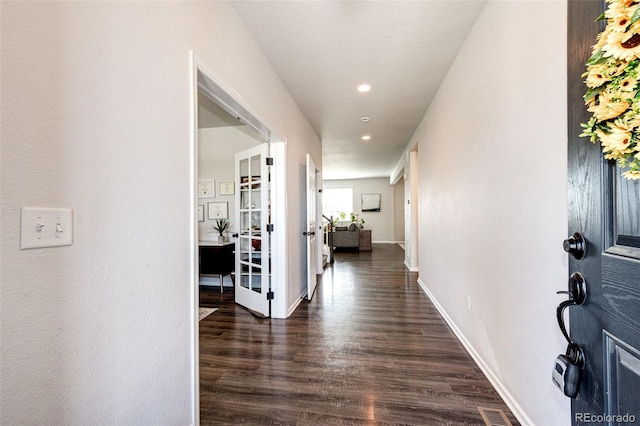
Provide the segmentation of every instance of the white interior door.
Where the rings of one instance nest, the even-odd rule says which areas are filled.
[[[316,275],[322,275],[324,271],[323,259],[324,237],[322,207],[322,173],[316,170],[316,214],[317,236],[316,253],[317,251],[316,260]]]
[[[235,249],[236,253],[235,301],[258,315],[266,317],[270,316],[270,305],[268,297],[270,290],[271,243],[268,227],[270,219],[270,181],[267,163],[269,145],[265,143],[235,155],[235,179],[237,188],[236,195],[236,224],[238,232]]]
[[[306,157],[307,165],[306,179],[307,181],[307,229],[305,232],[307,239],[307,296],[308,300],[312,299],[316,286],[317,281],[316,277],[316,273],[318,269],[317,261],[318,257],[318,238],[319,230],[317,224],[317,198],[316,169],[315,164],[308,153]]]

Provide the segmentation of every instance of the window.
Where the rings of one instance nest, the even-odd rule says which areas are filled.
[[[353,188],[324,188],[323,191],[322,202],[323,206],[323,214],[328,217],[333,216],[334,219],[339,217],[340,213],[345,212],[347,220],[351,212],[353,212]]]

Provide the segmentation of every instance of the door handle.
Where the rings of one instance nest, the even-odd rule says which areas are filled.
[[[234,238],[238,238],[239,234],[238,236],[238,233],[233,233],[232,236]]]
[[[566,294],[570,297],[559,304],[556,310],[557,319],[560,329],[568,344],[565,354],[561,354],[556,358],[552,372],[552,381],[567,397],[576,398],[579,391],[581,379],[583,374],[582,371],[585,365],[585,357],[584,352],[580,345],[573,341],[567,331],[564,320],[564,310],[570,306],[575,305],[581,305],[585,303],[587,296],[587,284],[583,275],[578,272],[574,272],[569,278],[567,291],[558,291],[557,294]]]
[[[557,294],[569,294],[569,299],[562,302],[558,305],[556,312],[558,324],[562,333],[569,344],[574,344],[567,331],[564,321],[564,310],[570,306],[575,305],[582,305],[585,303],[587,296],[587,283],[582,274],[578,272],[574,272],[569,279],[568,286],[568,291],[558,291]]]
[[[586,254],[586,246],[587,248],[586,240],[582,234],[577,232],[563,241],[563,250],[575,258],[575,259],[580,260],[584,258]]]
[[[311,236],[315,235],[315,232],[313,231],[309,232],[305,231],[303,232],[303,236]]]

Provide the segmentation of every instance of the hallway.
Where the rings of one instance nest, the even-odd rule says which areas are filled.
[[[403,264],[404,251],[396,244],[374,244],[372,252],[336,253],[336,263],[326,269],[312,302],[303,301],[288,320],[260,320],[233,303],[233,292],[229,289],[221,296],[217,287],[201,288],[201,305],[221,308],[200,322],[200,399],[202,424],[309,425],[315,424],[366,425],[402,424],[411,425],[485,425],[477,407],[504,409],[513,425],[518,424],[491,385],[448,327],[416,282],[417,274],[407,272]]]

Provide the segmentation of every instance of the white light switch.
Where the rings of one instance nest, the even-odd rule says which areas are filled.
[[[62,246],[68,245],[72,245],[72,209],[66,208],[44,208],[22,207],[21,212],[21,249]]]

